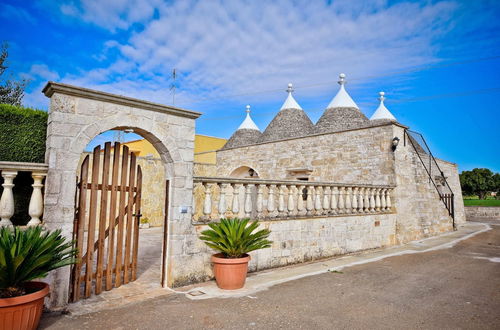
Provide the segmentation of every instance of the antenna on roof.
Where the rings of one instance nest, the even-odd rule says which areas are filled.
[[[175,105],[175,101],[176,83],[177,73],[175,68],[173,68],[171,76],[172,82],[170,86],[170,90],[172,95],[172,105],[176,106]]]

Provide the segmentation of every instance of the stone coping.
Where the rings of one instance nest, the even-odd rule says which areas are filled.
[[[385,123],[373,124],[366,126],[349,129],[339,131],[311,134],[294,137],[263,142],[255,143],[250,144],[241,146],[234,147],[224,148],[217,150],[218,153],[223,151],[254,146],[274,143],[293,140],[306,138],[320,136],[329,135],[347,132],[359,130],[368,129],[386,126],[392,125],[400,127],[404,129],[408,129],[409,127],[401,124],[397,122],[383,122]]]
[[[350,213],[341,213],[319,214],[301,215],[297,214],[292,216],[286,215],[282,217],[279,216],[275,217],[250,217],[252,221],[265,222],[293,221],[314,220],[325,219],[344,218],[348,218],[360,216],[376,216],[397,214],[397,211],[393,206],[391,210],[371,212],[367,213],[363,212],[363,213],[358,212],[356,213],[348,212]],[[211,223],[218,222],[219,219],[202,220],[198,219],[199,220],[192,220],[191,223],[194,226],[200,226],[207,225]]]
[[[44,173],[48,171],[48,164],[42,163],[19,162],[5,161],[0,161],[0,170],[5,171],[11,170],[12,171],[17,171],[36,172],[40,172]]]
[[[316,181],[288,180],[279,180],[257,179],[242,179],[238,178],[216,177],[193,177],[193,182],[208,183],[226,183],[249,184],[263,184],[268,185],[273,184],[277,185],[316,186],[330,186],[347,187],[388,188],[395,188],[397,185],[358,184]]]
[[[177,116],[186,117],[191,119],[195,119],[201,116],[202,113],[175,107],[169,106],[119,95],[104,92],[66,84],[58,83],[51,81],[49,81],[43,89],[42,92],[46,96],[50,98],[54,93],[59,93],[84,98],[134,107],[138,108],[166,113]]]
[[[473,205],[468,205],[466,206],[464,205],[465,208],[487,208],[500,209],[500,206],[489,206]]]

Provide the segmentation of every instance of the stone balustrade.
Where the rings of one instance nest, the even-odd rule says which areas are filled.
[[[10,162],[0,161],[0,174],[3,179],[3,191],[0,198],[0,226],[13,226],[11,219],[15,212],[15,203],[13,191],[15,185],[14,180],[17,176],[19,172],[30,172],[33,180],[31,196],[28,208],[28,213],[31,218],[27,225],[30,226],[35,226],[41,224],[41,218],[43,214],[43,180],[47,174],[47,165],[38,163]]]
[[[358,185],[323,182],[295,181],[282,181],[255,179],[239,179],[204,177],[194,177],[194,200],[193,223],[205,223],[218,220],[223,217],[249,217],[253,219],[266,220],[361,215],[387,213],[392,212],[392,199],[391,195],[394,187],[379,185]]]

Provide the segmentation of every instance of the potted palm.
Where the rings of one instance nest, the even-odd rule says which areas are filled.
[[[72,243],[67,241],[61,234],[61,230],[56,230],[52,232],[42,230],[42,227],[32,227],[22,230],[17,227],[13,229],[6,227],[0,227],[0,322],[2,329],[36,329],[38,325],[42,311],[45,297],[49,294],[49,287],[47,283],[33,280],[45,278],[49,271],[74,263],[76,250],[72,248]]]
[[[204,241],[208,246],[219,252],[211,257],[214,266],[213,270],[217,285],[220,289],[232,290],[241,288],[244,286],[248,269],[248,263],[250,259],[249,252],[256,250],[270,247],[272,242],[267,239],[270,234],[269,229],[264,229],[253,232],[258,228],[259,224],[255,221],[249,224],[250,219],[244,219],[232,218],[226,219],[222,218],[219,223],[211,223],[207,225],[211,228],[201,232],[200,239]]]

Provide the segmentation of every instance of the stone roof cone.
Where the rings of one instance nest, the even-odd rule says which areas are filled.
[[[258,142],[266,142],[289,138],[304,136],[312,134],[314,130],[314,126],[310,119],[293,97],[293,87],[291,83],[289,83],[287,90],[288,95],[280,110],[267,127]]]
[[[262,134],[259,128],[251,118],[250,113],[250,105],[246,105],[246,117],[224,146],[222,149],[239,147],[257,143],[260,138]]]
[[[371,121],[378,120],[385,120],[396,121],[396,119],[392,114],[386,107],[384,104],[385,97],[385,93],[382,91],[380,92],[379,93],[379,97],[380,103],[378,107],[374,113],[370,118]]]
[[[369,122],[368,118],[360,111],[358,106],[347,92],[345,88],[346,81],[345,80],[345,74],[341,73],[339,76],[339,81],[340,89],[331,101],[323,114],[318,121],[315,126],[316,133],[323,133],[339,131],[366,126]]]

